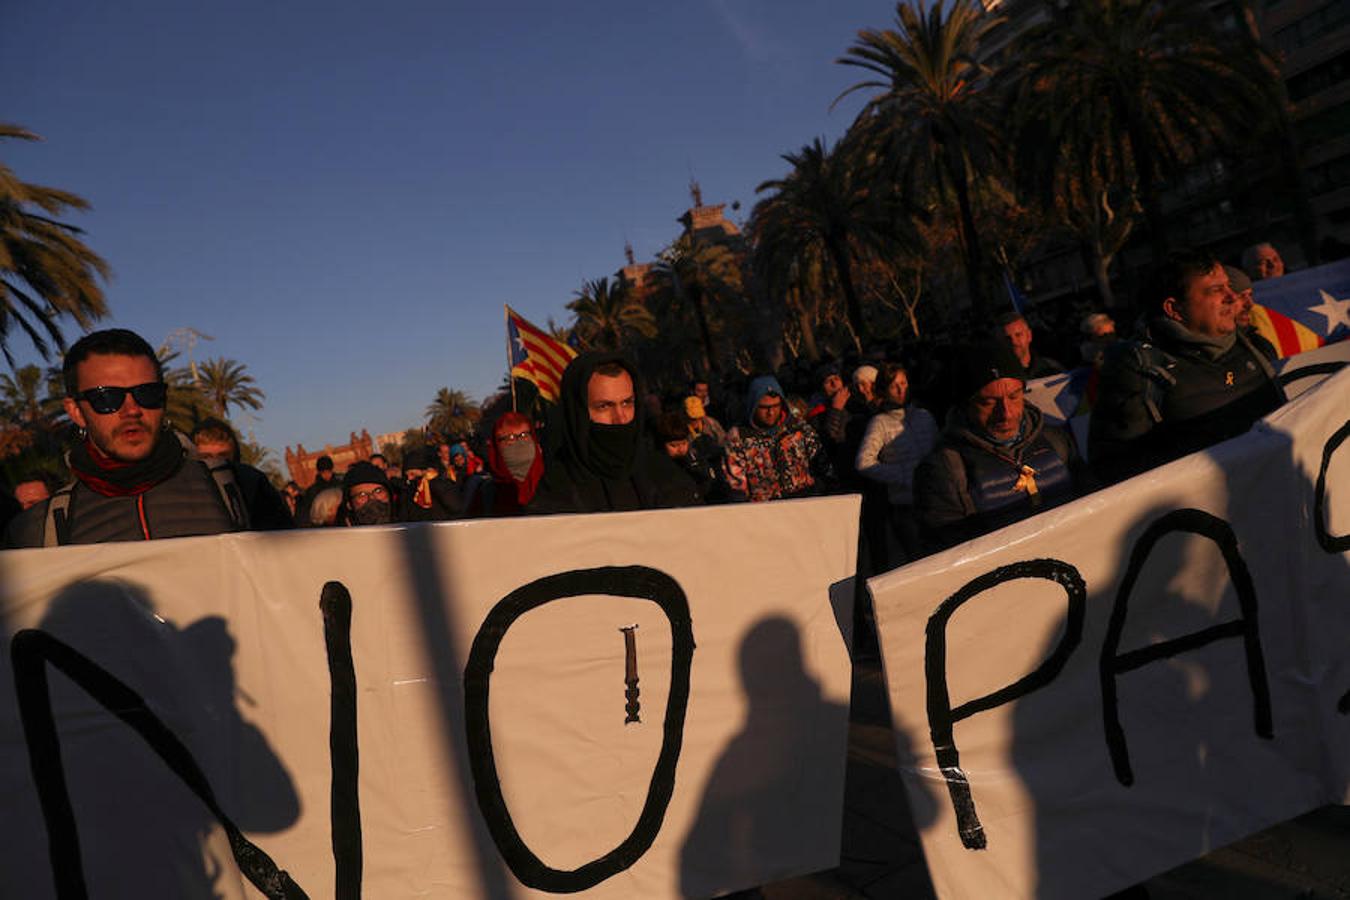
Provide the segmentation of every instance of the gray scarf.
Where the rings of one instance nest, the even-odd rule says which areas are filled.
[[[1236,331],[1223,336],[1213,337],[1197,334],[1175,320],[1168,318],[1155,318],[1149,322],[1149,328],[1155,337],[1192,347],[1200,354],[1210,360],[1217,360],[1233,349],[1237,339]]]

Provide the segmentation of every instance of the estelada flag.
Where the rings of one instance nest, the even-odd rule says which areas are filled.
[[[559,395],[562,374],[567,365],[577,354],[576,350],[533,325],[507,306],[507,324],[512,376],[528,380],[535,384],[542,398],[549,401],[556,401]]]
[[[1274,345],[1281,358],[1290,356],[1350,337],[1350,259],[1271,279],[1254,284],[1252,320],[1259,333]]]

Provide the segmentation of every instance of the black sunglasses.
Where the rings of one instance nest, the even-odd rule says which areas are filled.
[[[137,405],[145,409],[158,409],[163,407],[166,399],[167,387],[164,382],[151,382],[131,387],[95,387],[75,394],[76,398],[86,400],[95,412],[104,415],[114,413],[121,409],[128,393],[132,395]]]

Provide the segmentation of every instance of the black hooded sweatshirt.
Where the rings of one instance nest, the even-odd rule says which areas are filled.
[[[546,461],[544,477],[527,510],[532,513],[572,513],[622,511],[696,505],[701,501],[694,481],[652,444],[645,429],[642,381],[633,364],[620,352],[587,351],[574,359],[565,370],[561,384],[555,440],[549,442],[557,449]],[[603,425],[591,422],[587,402],[589,380],[597,368],[608,363],[618,363],[629,373],[634,385],[635,419],[625,426]]]

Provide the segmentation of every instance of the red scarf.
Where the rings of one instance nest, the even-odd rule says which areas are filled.
[[[70,451],[69,464],[73,474],[87,487],[97,493],[109,497],[136,496],[144,493],[174,474],[185,458],[183,448],[170,432],[160,432],[149,456],[136,462],[123,462],[107,456],[88,438]]]

